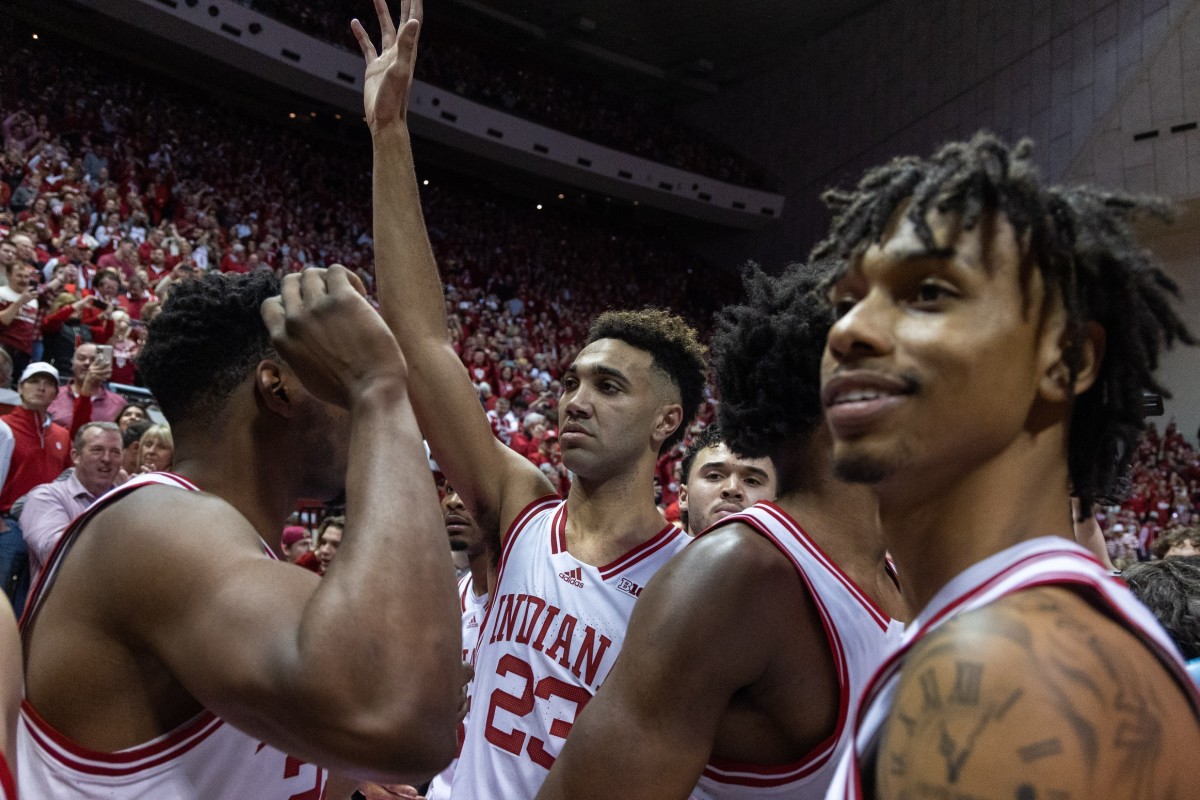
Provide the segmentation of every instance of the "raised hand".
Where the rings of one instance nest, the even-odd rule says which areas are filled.
[[[322,400],[350,409],[354,399],[380,381],[403,386],[406,379],[406,367],[399,345],[379,314],[364,298],[361,280],[342,266],[336,264],[328,269],[308,269],[284,278],[280,296],[263,301],[262,314],[274,345],[308,390]]]
[[[422,0],[402,0],[399,31],[393,23],[386,0],[373,0],[382,32],[381,49],[378,53],[361,23],[356,19],[352,20],[351,27],[363,53],[366,66],[364,81],[364,109],[367,123],[373,133],[392,124],[404,124],[413,77],[419,32],[423,15]]]

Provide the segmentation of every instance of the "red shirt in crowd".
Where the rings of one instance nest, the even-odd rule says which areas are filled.
[[[9,513],[14,502],[38,485],[55,480],[70,464],[70,441],[67,429],[52,422],[48,415],[17,407],[11,412],[0,417],[11,429],[14,439],[14,447],[7,479],[0,493],[0,512]]]

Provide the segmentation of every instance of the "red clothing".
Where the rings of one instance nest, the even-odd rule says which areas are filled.
[[[32,353],[34,339],[37,327],[40,310],[36,300],[30,300],[22,306],[21,310],[11,323],[6,326],[0,325],[0,344],[22,353]],[[19,294],[7,286],[0,287],[0,311],[8,307],[19,298]]]
[[[135,297],[129,292],[125,292],[118,296],[117,301],[120,307],[126,311],[132,319],[140,320],[143,307],[148,303],[158,300],[152,292],[146,291],[139,297]]]
[[[0,418],[8,425],[14,435],[14,448],[8,477],[0,493],[0,512],[9,512],[14,502],[38,485],[55,480],[70,464],[70,438],[66,429],[50,421],[48,416],[23,408],[18,408]]]
[[[320,568],[320,562],[317,558],[314,552],[310,551],[304,553],[296,560],[295,565],[309,570],[318,574],[322,574]]]

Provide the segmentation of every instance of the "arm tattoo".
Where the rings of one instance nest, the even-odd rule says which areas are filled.
[[[1020,800],[1066,800],[1113,793],[1132,798],[1155,798],[1164,787],[1159,771],[1166,735],[1162,721],[1165,709],[1146,673],[1119,642],[1101,636],[1091,614],[1054,593],[1036,591],[1019,594],[986,609],[972,622],[953,620],[927,636],[909,655],[874,765],[880,798],[988,798]],[[1022,669],[1007,671],[977,655],[996,645],[1018,652]]]

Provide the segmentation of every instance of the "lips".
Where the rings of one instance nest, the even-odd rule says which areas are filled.
[[[835,435],[839,438],[846,438],[863,433],[881,418],[904,402],[905,398],[913,393],[916,387],[912,381],[882,373],[858,371],[839,374],[827,382],[822,391],[822,401],[826,409],[826,416]]]
[[[713,510],[711,515],[714,520],[719,519],[734,514],[739,513],[744,510],[741,506],[729,503],[722,503]]]

